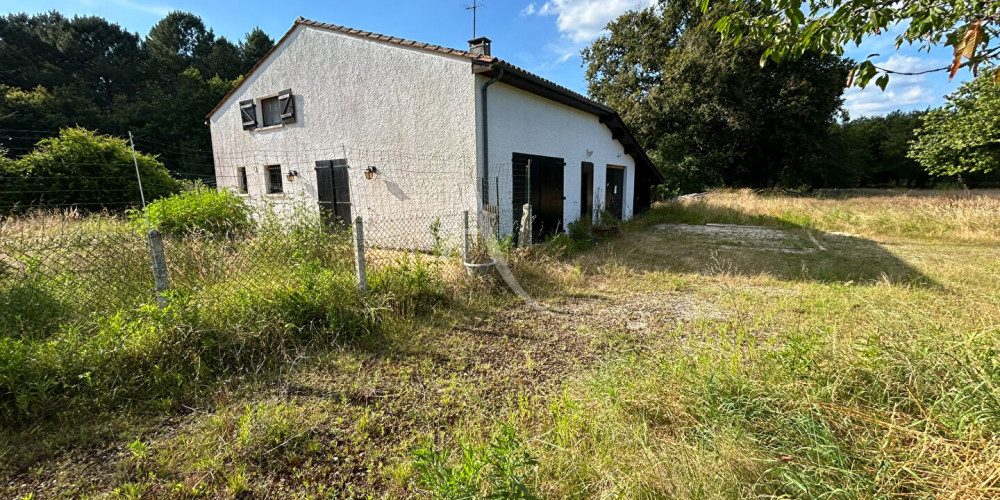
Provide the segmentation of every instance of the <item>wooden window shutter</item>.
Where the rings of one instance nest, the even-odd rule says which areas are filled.
[[[253,100],[248,100],[239,102],[242,120],[243,130],[251,130],[256,128],[257,126],[256,107]]]
[[[294,97],[290,88],[279,92],[278,99],[280,112],[280,116],[282,123],[290,123],[295,121],[295,110]]]

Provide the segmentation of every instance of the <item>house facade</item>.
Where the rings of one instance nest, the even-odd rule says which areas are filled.
[[[624,220],[649,206],[652,186],[662,180],[614,111],[492,56],[489,39],[476,39],[468,52],[424,44],[299,18],[272,50],[209,115],[217,184],[283,210],[317,210],[332,219],[429,217],[490,209],[499,214],[502,232],[516,231],[523,205],[530,202],[535,219],[534,231],[541,235],[564,229],[567,223],[606,210]]]

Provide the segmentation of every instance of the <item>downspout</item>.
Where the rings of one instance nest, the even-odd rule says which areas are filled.
[[[483,177],[482,198],[484,206],[488,204],[489,192],[489,145],[488,122],[488,106],[487,91],[488,87],[501,79],[504,74],[504,67],[500,66],[499,71],[496,76],[485,83],[482,87],[482,110],[483,152],[484,159],[483,166]]]

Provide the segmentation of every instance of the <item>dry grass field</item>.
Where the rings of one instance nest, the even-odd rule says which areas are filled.
[[[508,259],[520,282],[545,310],[530,309],[499,283],[444,279],[431,295],[408,293],[416,279],[400,284],[383,275],[385,294],[357,322],[375,326],[358,335],[323,334],[299,349],[267,342],[269,362],[224,376],[183,378],[183,387],[151,401],[78,410],[0,431],[0,496],[16,498],[353,498],[357,497],[512,498],[995,498],[1000,496],[1000,192],[873,191],[829,191],[801,197],[720,190],[700,199],[666,202],[597,246],[561,239]],[[258,315],[238,326],[245,337],[294,319]],[[185,332],[204,327],[205,321],[184,319]],[[158,326],[163,318],[120,318]]]

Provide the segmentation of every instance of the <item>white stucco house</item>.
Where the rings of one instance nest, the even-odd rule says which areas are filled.
[[[278,206],[304,206],[347,221],[357,217],[383,219],[443,215],[487,209],[500,213],[502,231],[515,231],[523,205],[530,202],[535,216],[534,231],[542,235],[566,228],[566,224],[605,209],[624,220],[650,206],[652,187],[663,179],[614,110],[490,55],[490,39],[473,39],[467,51],[446,48],[299,18],[277,44],[209,114],[217,184]]]

